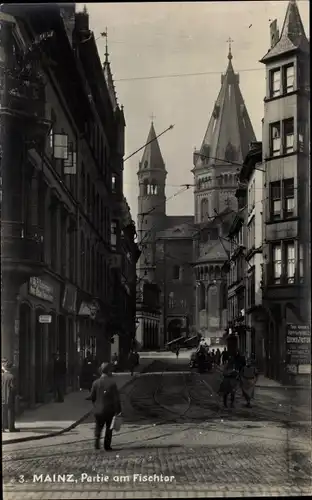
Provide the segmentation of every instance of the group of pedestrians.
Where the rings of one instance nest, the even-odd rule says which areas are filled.
[[[258,376],[258,372],[254,364],[254,360],[250,358],[246,360],[246,358],[238,352],[236,352],[235,356],[230,357],[224,367],[223,373],[223,377],[219,391],[219,394],[223,394],[223,403],[225,408],[227,408],[228,397],[230,396],[231,407],[234,408],[235,396],[237,391],[240,386],[242,390],[242,394],[246,401],[246,406],[251,409],[251,400],[254,396],[254,390]]]

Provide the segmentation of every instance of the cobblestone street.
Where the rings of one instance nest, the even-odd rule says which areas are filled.
[[[219,386],[220,372],[202,375],[188,373],[185,361],[174,363],[157,361],[150,366],[154,373],[142,374],[126,387],[122,394],[124,425],[121,431],[115,435],[113,440],[114,450],[111,454],[93,449],[93,424],[91,419],[70,433],[42,441],[8,445],[4,448],[3,465],[5,498],[9,500],[22,498],[41,499],[74,498],[114,498],[195,496],[200,497],[274,495],[308,495],[311,491],[311,463],[308,415],[303,407],[290,412],[289,397],[281,407],[281,398],[269,396],[267,390],[263,397],[259,388],[254,406],[250,411],[242,407],[242,399],[238,397],[235,410],[223,410],[216,392]],[[292,425],[300,417],[301,424]]]

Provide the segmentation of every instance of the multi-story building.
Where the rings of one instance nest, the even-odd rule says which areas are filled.
[[[134,344],[136,333],[136,266],[140,253],[136,240],[136,231],[135,224],[131,217],[130,209],[125,198],[123,199],[121,216],[118,218],[120,231],[119,235],[120,241],[118,241],[118,236],[112,232],[111,235],[112,246],[118,248],[119,246],[119,253],[112,256],[113,260],[120,260],[120,266],[115,266],[115,279],[112,290],[114,314],[111,317],[110,331],[113,335],[112,353],[117,353],[121,365],[125,364],[129,351]]]
[[[251,144],[239,176],[239,187],[236,194],[239,199],[239,205],[244,204],[244,223],[243,250],[241,254],[243,269],[243,284],[245,295],[245,300],[243,322],[240,329],[240,336],[244,338],[243,344],[248,355],[254,355],[260,371],[263,371],[265,327],[265,316],[262,306],[262,276],[263,262],[262,253],[263,189],[263,178],[264,172],[262,164],[262,143],[258,142],[251,143]]]
[[[231,225],[228,235],[230,244],[228,268],[228,296],[227,300],[228,320],[228,328],[232,333],[236,335],[237,341],[237,348],[244,354],[246,353],[247,345],[245,315],[246,274],[245,248],[246,242],[246,228],[245,224],[246,210],[246,188],[242,191],[236,192],[238,199],[238,210]]]
[[[273,378],[283,380],[287,372],[297,372],[310,371],[309,350],[306,343],[298,350],[301,334],[297,333],[296,339],[291,343],[293,332],[289,332],[290,324],[297,328],[309,328],[310,318],[310,267],[309,246],[310,224],[309,188],[310,150],[309,145],[310,75],[309,46],[296,1],[290,0],[280,36],[274,21],[271,26],[271,47],[261,61],[266,66],[266,94],[264,102],[263,137],[264,185],[263,236],[264,240],[263,251],[264,266],[263,289],[263,298],[268,320],[267,333],[265,343],[267,374]]]
[[[118,208],[122,197],[123,144],[125,123],[122,109],[117,103],[107,57],[103,68],[99,57],[93,33],[89,29],[87,12],[75,13],[75,6],[41,5],[2,5],[1,44],[5,58],[4,65],[5,85],[1,101],[2,183],[2,265],[3,277],[2,354],[14,360],[18,372],[20,398],[30,403],[43,401],[51,388],[51,365],[52,353],[58,350],[67,363],[67,388],[75,387],[79,370],[79,355],[90,349],[101,361],[110,359],[112,333],[110,329],[112,310],[115,316],[111,292],[115,277],[116,259],[112,258],[117,250],[111,246],[111,229],[119,233],[121,212]],[[118,176],[119,199],[115,200],[112,185]],[[116,297],[121,297],[122,280],[118,278]]]

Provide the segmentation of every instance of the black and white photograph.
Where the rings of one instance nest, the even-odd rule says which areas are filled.
[[[311,422],[311,354],[310,83],[309,0],[226,0],[193,2],[0,3],[0,169],[1,270],[2,456],[2,487],[4,500],[33,500],[169,498],[312,497]]]

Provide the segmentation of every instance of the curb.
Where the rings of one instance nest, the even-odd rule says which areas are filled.
[[[37,436],[32,436],[24,437],[2,441],[2,446],[10,444],[20,443],[24,442],[40,440],[53,437],[56,437],[66,433],[72,430],[78,426],[92,414],[93,410],[92,409],[86,413],[77,420],[75,421],[69,426],[63,429],[46,434],[41,434]],[[146,372],[151,365],[154,361],[148,365],[140,372],[135,373],[133,377],[124,384],[119,390],[123,390],[126,386],[130,385],[137,376],[142,373]]]

